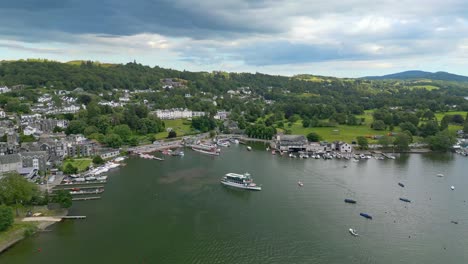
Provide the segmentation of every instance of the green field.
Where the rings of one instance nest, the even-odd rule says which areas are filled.
[[[455,115],[459,114],[460,115],[464,118],[466,117],[467,113],[466,111],[451,111],[447,112],[439,112],[435,113],[435,115],[438,121],[440,122],[445,115]]]
[[[429,91],[434,90],[440,89],[439,87],[431,85],[417,85],[415,86],[411,86],[407,87],[411,90],[416,89],[425,89]]]
[[[171,128],[176,131],[178,137],[190,134],[192,134],[195,132],[191,127],[188,120],[184,119],[176,119],[174,120],[164,120],[165,125],[166,129]],[[162,139],[167,138],[169,132],[165,131],[155,134],[156,139]]]
[[[355,141],[357,136],[362,136],[383,135],[389,132],[387,131],[376,131],[372,129],[367,125],[355,126],[339,125],[335,127],[322,127],[304,128],[302,125],[302,121],[297,121],[299,122],[294,123],[290,129],[293,134],[297,134],[306,135],[311,132],[315,132],[321,136],[323,140],[328,141],[334,141],[338,140],[350,143],[353,141]]]
[[[78,168],[78,171],[81,172],[85,170],[91,165],[92,161],[92,159],[90,158],[81,158],[77,159],[68,159],[63,162],[63,168],[65,168],[69,163],[73,165],[74,167]]]

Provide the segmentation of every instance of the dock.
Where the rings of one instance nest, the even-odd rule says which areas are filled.
[[[70,194],[73,195],[83,195],[96,194],[100,194],[104,192],[104,190],[102,189],[97,189],[94,191],[71,191]]]
[[[67,186],[82,185],[86,185],[101,184],[105,184],[108,182],[106,181],[92,181],[90,182],[76,182],[69,184],[59,184],[55,186],[60,187]]]
[[[76,187],[60,188],[56,188],[53,190],[67,190],[84,189],[97,189],[104,188],[104,185],[98,185],[96,186],[84,186]]]
[[[95,196],[97,197],[88,197],[76,198],[72,198],[72,201],[82,201],[93,200],[97,200],[102,198],[99,196]]]
[[[86,219],[86,216],[63,216],[62,219]]]

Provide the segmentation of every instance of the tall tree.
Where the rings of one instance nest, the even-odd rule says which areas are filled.
[[[19,217],[18,206],[21,204],[28,204],[32,200],[33,196],[38,195],[39,191],[36,185],[28,181],[23,177],[16,173],[12,173],[7,175],[0,179],[0,201],[7,205],[15,205],[16,209],[16,213]]]

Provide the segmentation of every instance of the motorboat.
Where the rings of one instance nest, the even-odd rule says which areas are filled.
[[[402,183],[400,182],[397,184],[401,187],[405,187],[406,186]]]
[[[253,181],[249,173],[240,174],[234,173],[228,173],[222,178],[221,182],[223,185],[243,189],[260,191],[261,190],[261,186],[256,185]]]
[[[356,201],[352,199],[345,199],[345,201],[344,199],[345,203],[357,204],[356,203]]]
[[[411,203],[411,200],[404,198],[400,198],[398,199],[404,202]]]
[[[444,177],[444,175],[440,173],[436,175],[439,177]]]
[[[372,220],[373,219],[372,216],[366,213],[360,213],[361,216],[368,219]]]
[[[453,186],[450,187],[452,191],[453,190],[456,188]]]
[[[304,182],[298,181],[298,186],[303,187],[304,184],[302,183]]]
[[[355,236],[359,236],[359,235],[356,231],[355,229],[351,228],[350,227],[349,231],[351,235]]]
[[[247,146],[247,150],[250,151],[253,149],[249,146]]]

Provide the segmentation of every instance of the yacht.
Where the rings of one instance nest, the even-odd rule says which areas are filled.
[[[202,153],[210,155],[216,155],[216,156],[220,155],[220,151],[222,151],[215,146],[217,145],[205,144],[200,144],[192,146],[192,150]]]
[[[255,184],[251,178],[249,173],[240,174],[232,173],[228,173],[222,178],[221,183],[224,185],[238,188],[242,189],[255,190],[261,191],[261,187]]]

